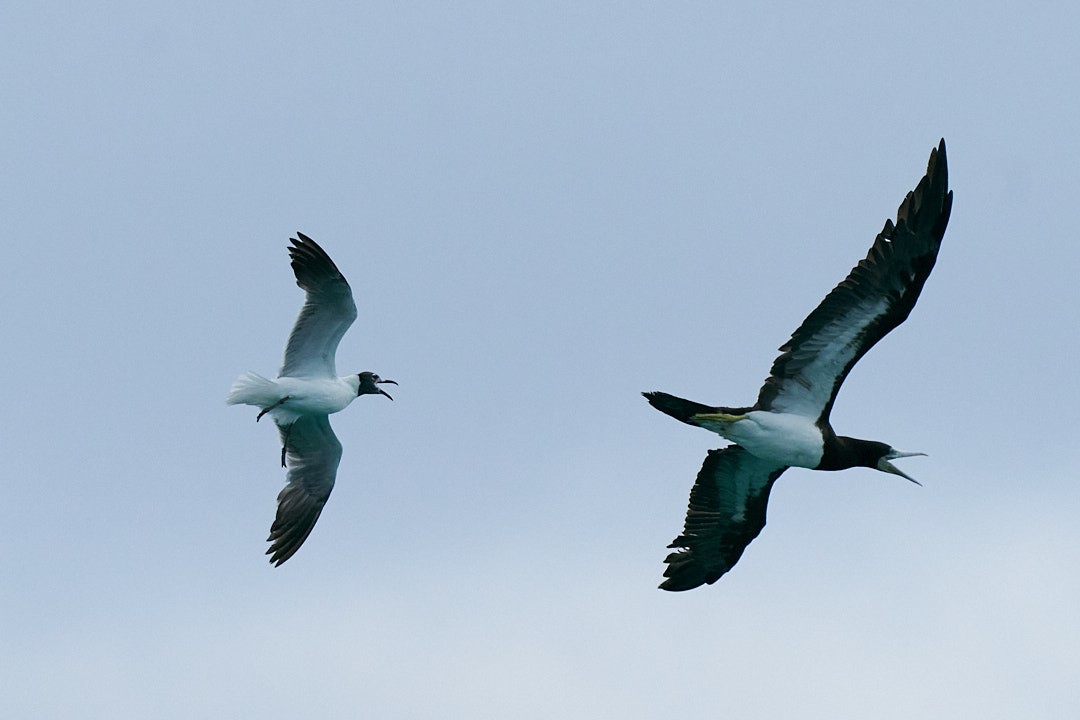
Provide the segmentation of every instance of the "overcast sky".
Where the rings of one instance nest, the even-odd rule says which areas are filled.
[[[4,9],[0,64],[0,177],[3,479],[0,604],[0,716],[15,718],[658,718],[662,717],[935,718],[1074,718],[1080,710],[1080,461],[1077,457],[1080,147],[1075,3],[680,3],[576,1],[561,3],[133,3],[16,3]],[[788,334],[859,259],[925,169],[930,150],[945,136],[956,203],[937,265],[912,316],[849,375],[832,417],[836,431],[930,454],[901,463],[924,487],[868,470],[787,472],[773,490],[767,529],[719,583],[679,595],[658,591],[667,544],[681,531],[689,489],[707,451],[724,441],[651,410],[638,392],[659,389],[710,404],[749,405]],[[250,409],[223,405],[230,382],[246,369],[274,375],[301,297],[284,246],[298,229],[320,242],[351,283],[361,314],[337,354],[340,372],[371,370],[399,382],[394,401],[365,396],[332,420],[345,449],[334,494],[305,547],[277,570],[262,555],[283,476],[277,434]]]

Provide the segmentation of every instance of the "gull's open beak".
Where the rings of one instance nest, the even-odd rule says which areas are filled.
[[[898,475],[916,484],[922,486],[919,482],[902,471],[891,463],[890,460],[907,457],[922,456],[926,456],[926,453],[916,452],[913,453],[903,452],[893,450],[879,460],[877,467],[878,470],[889,473]]]
[[[396,385],[399,384],[395,381],[387,379],[383,379],[375,382],[380,383],[388,383]],[[389,399],[393,400],[392,396],[381,388],[378,388],[378,392],[389,398]]]

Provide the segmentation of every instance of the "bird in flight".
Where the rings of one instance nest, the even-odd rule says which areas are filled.
[[[735,444],[709,452],[692,488],[683,532],[671,544],[661,589],[679,592],[715,582],[736,564],[746,547],[765,527],[767,502],[773,483],[789,466],[831,471],[863,466],[898,475],[919,484],[890,462],[894,459],[924,454],[899,451],[884,443],[836,435],[828,420],[837,394],[850,369],[871,347],[908,317],[935,263],[951,211],[953,195],[948,186],[945,143],[943,139],[931,153],[926,174],[899,206],[896,221],[887,220],[868,253],[808,316],[781,349],[753,407],[713,407],[659,392],[642,393],[653,407],[685,423],[713,431]]]
[[[279,431],[282,445],[281,465],[288,468],[286,486],[278,495],[277,513],[268,537],[270,562],[277,567],[293,556],[312,531],[333,488],[343,448],[330,426],[328,416],[344,409],[361,394],[380,394],[393,399],[379,384],[398,384],[370,372],[338,377],[334,360],[339,342],[358,315],[349,284],[328,255],[315,241],[299,232],[288,249],[297,283],[306,293],[305,301],[290,333],[285,350],[283,364],[275,381],[249,371],[234,381],[225,403],[259,406],[257,421],[269,413]]]

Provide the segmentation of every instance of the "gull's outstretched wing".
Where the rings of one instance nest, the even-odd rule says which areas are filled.
[[[755,408],[790,413],[827,421],[838,390],[854,364],[879,340],[908,317],[934,265],[949,218],[953,194],[949,191],[945,145],[944,140],[931,152],[927,173],[899,207],[895,224],[888,219],[867,255],[804,321],[781,350],[761,390]]]
[[[291,264],[299,286],[306,292],[306,300],[289,336],[279,376],[306,377],[336,377],[335,356],[339,341],[357,317],[357,311],[349,284],[323,249],[310,238],[298,232],[298,239],[290,239],[292,245],[289,249]]]
[[[342,454],[342,447],[331,427],[327,415],[300,416],[289,428],[279,427],[283,444],[287,447],[287,486],[279,493],[277,513],[268,538],[271,545],[267,552],[271,557],[270,562],[278,566],[289,559],[305,541],[318,519],[334,485],[337,470]]]
[[[668,548],[679,548],[664,559],[668,566],[664,574],[667,579],[660,587],[672,591],[681,591],[713,583],[734,566],[747,546],[765,526],[768,497],[773,483],[788,468],[759,459],[738,445],[710,451],[698,475],[691,494],[683,533]]]

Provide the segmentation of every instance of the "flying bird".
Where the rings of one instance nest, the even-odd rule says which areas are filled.
[[[735,444],[709,452],[692,488],[683,533],[671,542],[662,590],[681,591],[713,583],[733,567],[766,523],[766,507],[772,485],[789,466],[831,471],[863,466],[898,475],[918,484],[890,461],[925,453],[901,452],[885,443],[836,435],[828,420],[837,394],[852,367],[871,347],[908,317],[935,263],[951,211],[953,195],[948,186],[945,143],[943,139],[931,153],[926,174],[899,206],[896,221],[887,220],[868,253],[808,316],[781,349],[753,407],[713,407],[659,392],[642,393],[653,407],[685,423],[713,431]]]
[[[279,431],[282,445],[281,465],[288,468],[286,487],[279,493],[277,512],[268,537],[270,562],[277,567],[293,556],[310,534],[333,488],[343,448],[331,427],[328,415],[341,411],[362,394],[380,394],[393,399],[379,384],[398,384],[370,372],[338,377],[334,360],[339,342],[358,315],[349,284],[328,255],[315,241],[299,232],[288,249],[297,283],[306,293],[305,302],[295,322],[286,345],[283,364],[275,381],[249,371],[234,381],[225,403],[259,406],[257,421],[269,413]]]

